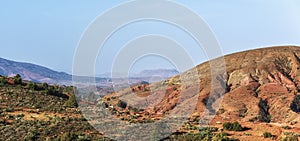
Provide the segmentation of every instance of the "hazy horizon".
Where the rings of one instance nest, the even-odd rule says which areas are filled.
[[[88,26],[97,16],[113,7],[125,2],[126,1],[100,1],[87,3],[79,1],[63,1],[59,3],[48,1],[44,2],[30,1],[22,1],[17,4],[10,1],[5,1],[0,6],[0,18],[4,20],[0,24],[0,42],[1,48],[0,57],[10,60],[31,63],[47,67],[57,71],[62,71],[71,74],[72,72],[73,57],[78,43],[83,33]],[[203,18],[211,28],[219,42],[224,55],[236,52],[270,46],[289,45],[300,45],[300,17],[298,17],[300,2],[295,0],[281,1],[262,1],[256,0],[252,1],[232,2],[216,2],[188,1],[178,0],[177,3],[185,6],[195,12]],[[96,69],[96,74],[109,72],[114,56],[123,45],[133,38],[146,34],[159,34],[167,36],[179,42],[187,51],[192,58],[195,64],[199,64],[207,60],[204,51],[191,38],[178,28],[168,24],[152,21],[146,21],[128,25],[122,28],[111,37],[104,46],[98,58],[107,58],[107,60],[97,60],[96,66],[102,63],[102,67]],[[142,70],[159,68],[176,69],[174,65],[166,59],[155,56],[146,56],[132,65],[132,72],[138,72]]]

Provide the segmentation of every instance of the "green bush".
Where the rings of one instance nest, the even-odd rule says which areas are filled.
[[[293,129],[291,127],[287,126],[282,126],[283,129],[288,130]]]
[[[22,79],[20,75],[18,73],[13,79],[15,84],[22,84]]]
[[[0,86],[6,85],[7,83],[7,79],[4,77],[0,77]]]
[[[47,83],[43,83],[42,86],[44,90],[47,90],[49,85]]]
[[[25,88],[27,89],[34,90],[34,84],[30,82],[26,84]]]
[[[273,135],[269,132],[264,132],[263,135],[264,138],[271,138]]]
[[[68,100],[65,102],[65,106],[72,108],[74,108],[78,107],[78,105],[76,97],[74,94],[71,94]]]
[[[127,103],[125,101],[119,100],[117,106],[122,108],[126,108],[127,107]]]
[[[223,122],[223,127],[225,130],[234,131],[243,131],[243,127],[242,129],[241,123],[240,125],[238,122],[230,123],[232,122],[225,122],[224,124]]]
[[[28,84],[24,87],[31,90],[38,91],[43,90],[42,86],[40,86],[35,82],[28,82],[30,83],[26,83]]]

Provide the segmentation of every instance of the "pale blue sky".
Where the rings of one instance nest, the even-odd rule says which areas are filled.
[[[73,57],[78,43],[82,34],[90,23],[100,14],[121,3],[127,1],[106,1],[102,0],[96,1],[66,0],[59,1],[47,0],[43,1],[31,0],[26,1],[6,0],[0,1],[0,57],[13,60],[38,64],[60,71],[71,73],[72,69]],[[207,22],[211,29],[215,34],[223,50],[224,54],[267,46],[280,45],[300,45],[300,0],[272,0],[216,1],[218,0],[196,1],[177,0],[177,2],[186,6],[198,14]],[[120,48],[125,43],[135,37],[145,34],[162,34],[168,36],[181,43],[187,50],[194,60],[195,64],[199,64],[207,59],[201,50],[196,49],[197,45],[191,38],[179,29],[167,24],[150,21],[131,24],[125,27],[120,30],[110,39],[104,47],[103,52],[99,54],[99,58],[108,58],[104,61],[99,59],[97,64],[103,68],[96,68],[98,74],[109,71],[111,62],[107,60],[112,60],[114,55]],[[134,71],[150,68],[173,68],[166,60],[151,56],[135,63]]]

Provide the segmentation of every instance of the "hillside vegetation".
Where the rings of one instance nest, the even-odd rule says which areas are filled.
[[[0,77],[0,140],[38,140],[42,141],[49,140],[59,140],[63,141],[70,140],[110,140],[105,138],[88,123],[81,113],[77,106],[76,98],[74,94],[74,87],[70,86],[65,86],[49,85],[46,83],[41,84],[27,81],[22,81],[21,77],[18,75],[12,78],[1,76]]]

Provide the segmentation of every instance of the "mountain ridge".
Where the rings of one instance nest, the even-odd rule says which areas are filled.
[[[62,84],[65,81],[69,81],[72,79],[71,75],[68,74],[64,72],[58,72],[43,66],[38,65],[31,63],[21,62],[13,61],[6,59],[0,57],[0,75],[8,76],[12,76],[18,74],[20,74],[21,75],[23,79],[31,81],[39,82],[56,83]]]

